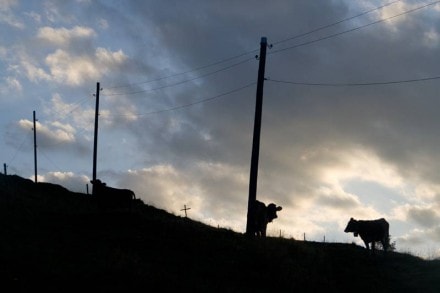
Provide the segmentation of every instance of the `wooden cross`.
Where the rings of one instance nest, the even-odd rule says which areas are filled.
[[[185,212],[185,218],[187,218],[187,210],[190,210],[192,208],[187,208],[185,204],[183,209],[180,210]]]

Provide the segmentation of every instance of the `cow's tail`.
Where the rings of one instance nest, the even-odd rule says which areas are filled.
[[[389,249],[390,245],[390,241],[389,228],[389,224],[388,222],[384,222],[386,223],[385,227],[385,231],[383,247],[385,252]]]

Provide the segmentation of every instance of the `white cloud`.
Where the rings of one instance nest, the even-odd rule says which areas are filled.
[[[94,115],[94,109],[91,108],[87,102],[88,99],[92,99],[91,95],[73,103],[69,103],[65,102],[59,93],[54,93],[50,102],[45,103],[44,108],[44,113],[54,121],[53,123],[60,123],[56,121],[64,121],[67,120],[74,124],[76,129],[80,131],[85,130],[89,130],[93,129]]]
[[[104,67],[107,71],[111,69],[113,69],[122,64],[127,60],[127,56],[121,50],[115,51],[117,52],[112,52],[104,48],[97,47],[96,52],[95,51],[95,56],[97,59],[98,64]]]
[[[345,149],[340,152],[333,150],[327,154],[335,157],[335,163],[339,159],[339,164],[334,164],[327,166],[321,166],[322,170],[322,180],[331,184],[343,185],[347,181],[355,179],[366,181],[376,182],[384,186],[392,188],[397,188],[403,185],[403,179],[396,170],[395,167],[385,163],[382,159],[370,151],[360,148],[356,149]]]
[[[440,256],[440,250],[437,245],[437,244],[440,239],[440,226],[438,226],[428,229],[413,229],[402,235],[393,239],[396,241],[396,244],[399,251],[404,252],[410,253],[417,256],[429,259],[438,259]]]
[[[75,142],[75,131],[73,127],[67,124],[55,123],[49,125],[45,125],[37,121],[36,123],[37,135],[37,140],[40,146],[45,147],[49,147],[63,143],[70,143]],[[23,129],[33,129],[33,122],[26,119],[20,119],[18,125]]]
[[[23,88],[19,80],[13,77],[9,76],[3,81],[5,82],[0,83],[0,94],[2,94],[2,98],[6,98],[6,96],[13,95],[17,96],[22,93]]]
[[[58,171],[54,172],[49,172],[45,174],[38,175],[38,182],[46,182],[60,185],[70,190],[70,191],[77,192],[86,193],[86,186],[90,181],[88,177],[84,175],[80,175],[72,172],[61,172]]]
[[[92,80],[94,81],[99,79],[100,75],[99,68],[96,67],[92,60],[91,56],[72,56],[69,52],[59,49],[55,53],[51,54],[46,57],[46,63],[50,69],[50,73],[54,80],[59,83],[66,83],[69,85],[79,85],[87,81]]]
[[[20,62],[20,66],[16,68],[17,72],[23,74],[31,81],[36,83],[40,81],[47,81],[51,79],[50,75],[45,72],[43,68],[40,67],[38,63],[31,59],[28,55],[24,54],[19,54]]]
[[[69,2],[48,1],[44,1],[43,4],[43,10],[42,14],[44,14],[45,19],[52,23],[70,23],[75,21],[76,17],[72,11],[69,7]],[[73,2],[72,3],[76,4],[79,2]]]
[[[58,29],[50,27],[44,27],[39,29],[37,35],[38,38],[44,41],[46,41],[54,45],[63,47],[67,47],[73,42],[83,39],[88,39],[93,38],[96,34],[93,29],[86,27],[80,26],[76,26],[72,29],[62,28],[58,28]]]
[[[18,5],[18,1],[16,0],[0,0],[0,22],[6,23],[12,27],[20,29],[24,29],[25,27],[24,23],[18,18],[14,15],[13,10],[14,7]]]
[[[21,92],[22,90],[22,86],[20,82],[15,78],[11,77],[7,77],[6,82],[9,89],[13,92]]]
[[[199,191],[195,188],[186,180],[185,175],[181,173],[173,167],[169,165],[158,165],[156,166],[139,170],[129,170],[127,178],[121,179],[121,185],[126,184],[134,189],[137,196],[144,200],[147,204],[153,204],[158,207],[171,212],[177,212],[185,203],[192,206],[194,211],[196,209],[195,205],[199,203],[197,196],[199,195]]]
[[[57,83],[67,83],[68,85],[75,86],[81,85],[87,82],[100,80],[103,75],[104,74],[116,69],[124,63],[127,58],[125,54],[120,50],[115,53],[103,48],[97,48],[95,54],[96,55],[75,55],[67,51],[60,49],[56,50],[56,52],[47,56],[45,61],[49,67],[51,76]]]
[[[32,19],[38,24],[40,24],[42,19],[40,14],[37,13],[33,11],[29,12],[25,12],[25,15]]]

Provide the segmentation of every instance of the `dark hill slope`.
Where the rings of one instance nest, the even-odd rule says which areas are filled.
[[[55,290],[61,292],[82,290],[113,291],[141,291],[166,292],[177,291],[208,292],[302,292],[326,291],[353,292],[440,292],[440,261],[423,261],[413,256],[396,253],[371,256],[362,248],[354,245],[304,242],[277,238],[259,239],[249,239],[243,235],[232,231],[210,227],[198,222],[175,216],[139,202],[132,213],[124,211],[100,212],[96,207],[92,196],[72,193],[60,186],[46,183],[35,184],[28,180],[15,176],[0,176],[0,287],[26,292],[38,290]]]

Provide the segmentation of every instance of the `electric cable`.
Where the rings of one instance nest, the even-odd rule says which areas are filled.
[[[422,78],[414,79],[401,80],[389,81],[377,82],[355,83],[313,83],[301,82],[289,81],[273,79],[264,79],[270,82],[279,83],[298,85],[305,86],[311,86],[334,87],[349,87],[366,86],[389,85],[394,84],[398,84],[418,82],[434,80],[440,79],[440,76],[433,76],[431,77]]]
[[[102,93],[106,96],[130,95],[142,93],[150,92],[167,88],[183,84],[192,81],[212,75],[232,68],[248,62],[249,61],[255,59],[253,58],[248,58],[246,59],[241,61],[233,64],[214,71],[204,74],[188,79],[174,83],[162,86],[155,88],[148,89],[136,91],[123,93]]]
[[[269,52],[268,55],[274,54],[289,50],[308,45],[339,36],[368,27],[374,25],[405,15],[425,8],[436,4],[440,3],[440,1],[436,1],[429,3],[403,12],[389,17],[383,18],[373,22],[363,25],[350,29],[323,37],[313,40],[305,42],[284,48],[283,48]]]
[[[191,73],[227,62],[259,51],[259,49],[253,49],[234,56],[230,57],[211,63],[201,66],[190,69],[185,71],[148,80],[144,81],[114,86],[107,87],[107,89],[114,89],[128,87],[160,81],[166,79],[175,77]],[[279,44],[295,39],[306,36],[311,34],[351,20],[381,9],[401,1],[402,0],[396,0],[360,13],[329,24],[318,27],[307,32],[296,35],[282,40],[271,43],[274,45]],[[213,73],[212,74],[222,71],[222,69]],[[251,58],[246,60],[247,61],[253,58]],[[200,78],[205,76],[201,76]],[[120,93],[121,95],[124,93]]]
[[[256,82],[252,82],[250,83],[245,85],[226,92],[210,97],[206,98],[193,102],[182,105],[164,109],[162,110],[153,111],[145,113],[131,114],[109,114],[108,116],[114,117],[135,116],[140,117],[149,115],[154,114],[158,114],[182,109],[190,107],[199,104],[208,102],[240,91],[244,89],[252,86],[256,84]]]

